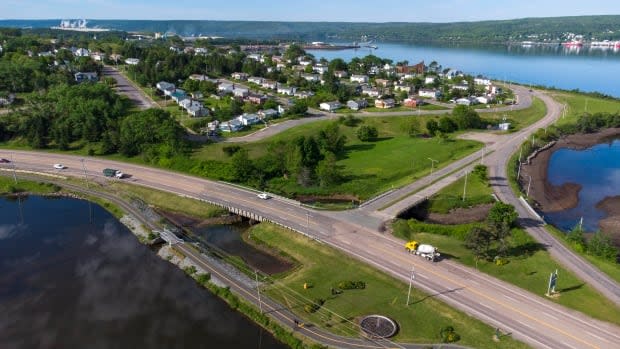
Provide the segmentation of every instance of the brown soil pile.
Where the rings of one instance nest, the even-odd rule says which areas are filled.
[[[554,186],[547,181],[547,170],[549,161],[553,153],[561,148],[584,149],[603,142],[607,139],[614,136],[620,135],[620,128],[608,129],[601,132],[593,134],[577,134],[568,136],[557,141],[555,145],[544,151],[540,152],[537,156],[533,158],[530,164],[524,164],[521,169],[521,176],[519,180],[522,187],[527,190],[531,175],[530,195],[536,203],[536,206],[543,211],[550,212],[559,211],[575,207],[578,203],[578,194],[581,186],[574,183],[566,183],[560,186]]]
[[[620,246],[620,196],[616,196],[614,197],[608,197],[603,200],[597,204],[596,208],[600,209],[606,212],[609,216],[599,221],[599,226],[603,232],[609,233],[613,241],[616,246]]]
[[[484,205],[479,205],[469,208],[459,208],[451,210],[448,214],[429,213],[425,221],[430,223],[450,225],[464,224],[469,223],[482,221],[486,219],[493,204],[482,204]]]

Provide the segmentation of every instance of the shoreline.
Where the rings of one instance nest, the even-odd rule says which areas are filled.
[[[538,210],[545,212],[555,212],[573,208],[578,205],[581,185],[574,183],[565,183],[559,186],[549,183],[547,174],[549,162],[554,152],[563,148],[578,150],[583,150],[602,143],[611,138],[620,137],[620,128],[609,128],[593,134],[574,134],[562,138],[549,148],[540,152],[531,160],[530,164],[523,164],[521,168],[521,175],[518,180],[522,189],[527,187],[531,175],[530,196],[534,201],[534,207]],[[608,228],[620,227],[620,209],[616,207],[620,204],[618,197],[606,197],[597,204],[597,208],[601,209],[609,215],[599,222],[600,227],[605,226],[607,231],[613,231]]]

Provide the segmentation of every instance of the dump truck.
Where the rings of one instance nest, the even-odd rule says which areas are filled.
[[[427,244],[420,244],[416,241],[413,240],[406,243],[405,246],[406,250],[409,252],[423,257],[430,261],[434,261],[440,254],[434,246]]]
[[[124,176],[123,172],[122,172],[119,170],[114,169],[110,168],[107,168],[103,170],[103,172],[104,176],[109,177],[123,178]]]

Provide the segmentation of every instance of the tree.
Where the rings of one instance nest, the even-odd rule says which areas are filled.
[[[441,132],[446,133],[451,133],[457,130],[458,128],[455,122],[450,117],[446,116],[439,118],[439,125],[438,127]]]
[[[466,247],[472,250],[476,258],[487,258],[493,235],[489,229],[477,226],[472,228],[466,237],[465,244]]]
[[[412,119],[408,126],[407,132],[410,137],[417,137],[421,132],[420,121],[417,119]],[[433,120],[428,120],[431,121]]]
[[[429,135],[434,136],[439,129],[439,127],[438,122],[433,119],[431,119],[426,122],[426,127],[429,133]]]
[[[377,128],[373,126],[363,125],[358,128],[356,134],[359,140],[366,142],[375,140],[378,136],[378,132]]]
[[[480,128],[482,125],[482,121],[478,113],[472,108],[467,106],[461,105],[457,105],[452,112],[453,119],[457,126],[459,130],[462,130],[474,128]]]
[[[514,207],[514,206],[500,202],[496,202],[490,210],[487,218],[487,222],[492,228],[499,229],[503,226],[512,227],[515,222],[518,215]]]
[[[249,159],[247,150],[243,149],[234,153],[234,154],[231,158],[231,162],[234,180],[239,181],[247,181],[251,176],[254,171],[254,166],[251,159]]]
[[[344,147],[346,142],[346,136],[342,135],[338,122],[332,122],[325,127],[319,131],[318,142],[324,152],[330,152],[334,154],[340,154],[344,151]]]
[[[616,261],[618,254],[618,249],[613,244],[610,237],[598,231],[592,237],[588,242],[587,249],[588,253],[611,261]]]
[[[341,172],[341,167],[336,164],[337,160],[335,154],[327,151],[324,155],[324,159],[318,163],[316,171],[319,182],[321,187],[327,187],[336,184],[340,181],[342,177]]]

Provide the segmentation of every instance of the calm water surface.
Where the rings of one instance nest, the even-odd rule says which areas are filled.
[[[32,196],[18,201],[0,198],[0,349],[19,348],[286,348],[272,337],[187,277],[181,270],[156,256],[154,252],[137,242],[136,238],[112,216],[100,207],[81,200],[69,199],[49,199]]]
[[[328,59],[341,58],[348,61],[355,57],[363,57],[369,54],[391,59],[395,62],[406,60],[411,64],[424,60],[427,65],[435,60],[445,68],[454,68],[474,75],[481,74],[494,79],[514,81],[518,83],[551,86],[566,89],[579,89],[583,91],[596,91],[620,97],[620,84],[618,80],[620,73],[620,51],[616,49],[565,48],[560,45],[524,47],[520,45],[510,46],[501,45],[485,46],[440,46],[385,43],[378,42],[378,50],[367,49],[330,51],[326,50],[308,50],[318,58],[324,57]]]
[[[560,149],[552,154],[548,167],[548,181],[555,185],[561,185],[568,182],[580,184],[582,188],[579,194],[579,202],[576,208],[553,213],[545,213],[546,220],[565,230],[571,230],[583,216],[584,229],[588,231],[598,231],[598,221],[605,217],[605,212],[595,208],[596,204],[608,196],[615,196],[620,195],[620,140],[617,139],[608,143],[600,144],[584,150]]]

